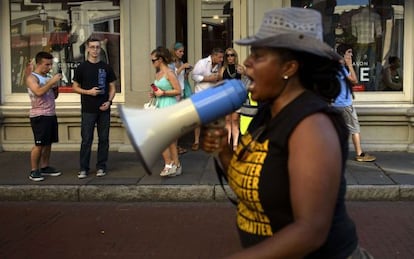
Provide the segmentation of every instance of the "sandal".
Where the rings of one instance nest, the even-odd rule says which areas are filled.
[[[187,151],[187,149],[183,148],[179,146],[178,145],[177,150],[179,155],[182,154],[186,153]]]
[[[193,151],[197,151],[199,148],[199,143],[193,143],[192,148]]]
[[[172,173],[169,171],[171,171],[173,167],[173,163],[169,163],[171,164],[166,164],[162,171],[161,170],[160,176],[167,176]]]
[[[173,166],[173,167],[175,170],[176,171],[168,175],[168,177],[173,177],[178,176],[182,174],[182,169],[181,164],[178,164],[178,166],[174,165]]]

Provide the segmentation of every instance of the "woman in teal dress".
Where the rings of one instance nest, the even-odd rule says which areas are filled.
[[[164,108],[173,105],[177,103],[177,96],[181,96],[181,89],[180,84],[174,72],[167,66],[171,61],[171,55],[169,50],[163,47],[158,47],[151,52],[151,60],[153,65],[157,72],[154,83],[157,88],[154,93],[157,99],[157,108]],[[182,174],[182,168],[178,157],[177,146],[177,140],[174,140],[171,144],[162,154],[165,164],[163,169],[160,174],[160,176],[176,176]]]
[[[177,101],[176,97],[171,95],[172,96],[160,95],[162,96],[157,96],[157,108],[162,108],[167,107],[173,105],[177,103]],[[159,89],[162,91],[166,92],[167,91],[174,91],[174,89],[172,85],[166,76],[162,76],[159,80],[157,79],[155,79],[154,83],[157,87]]]

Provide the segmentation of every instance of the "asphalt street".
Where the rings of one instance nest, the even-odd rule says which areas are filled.
[[[160,258],[179,259],[192,258],[220,258],[241,249],[239,244],[234,220],[235,208],[228,202],[136,202],[132,203],[98,202],[0,202],[0,258]],[[369,202],[353,201],[347,203],[349,212],[357,226],[360,244],[368,250],[377,258],[414,258],[414,201],[373,201]]]

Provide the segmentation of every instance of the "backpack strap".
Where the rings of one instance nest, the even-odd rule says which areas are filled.
[[[223,169],[220,163],[216,157],[214,157],[214,162],[215,168],[220,184],[225,195],[230,202],[236,206],[237,206],[238,202],[229,195],[224,187],[223,180],[223,178],[226,182],[228,181]]]

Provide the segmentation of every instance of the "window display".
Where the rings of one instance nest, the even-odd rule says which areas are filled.
[[[41,0],[22,1],[18,0],[10,0],[11,48],[12,76],[12,93],[27,92],[24,80],[25,76],[32,71],[34,63],[33,59],[37,52],[42,51],[50,52],[54,57],[52,73],[63,73],[59,88],[60,93],[71,92],[73,73],[77,66],[86,59],[85,54],[85,43],[87,39],[92,37],[101,40],[102,52],[101,60],[110,64],[113,68],[117,77],[120,78],[120,10],[119,1],[108,0],[104,1],[95,1]],[[117,84],[117,92],[120,92],[120,80]]]
[[[351,44],[353,52],[353,60],[354,68],[357,74],[358,82],[354,87],[355,91],[403,91],[402,72],[403,61],[404,21],[404,0],[315,0],[311,1],[291,0],[292,6],[317,9],[321,12],[324,25],[324,40],[334,48],[342,43]],[[388,87],[389,83],[384,81],[389,81],[386,76],[390,66],[389,60],[392,56],[398,58],[398,65],[393,65],[396,71],[392,72],[397,76],[398,82],[398,86]]]

